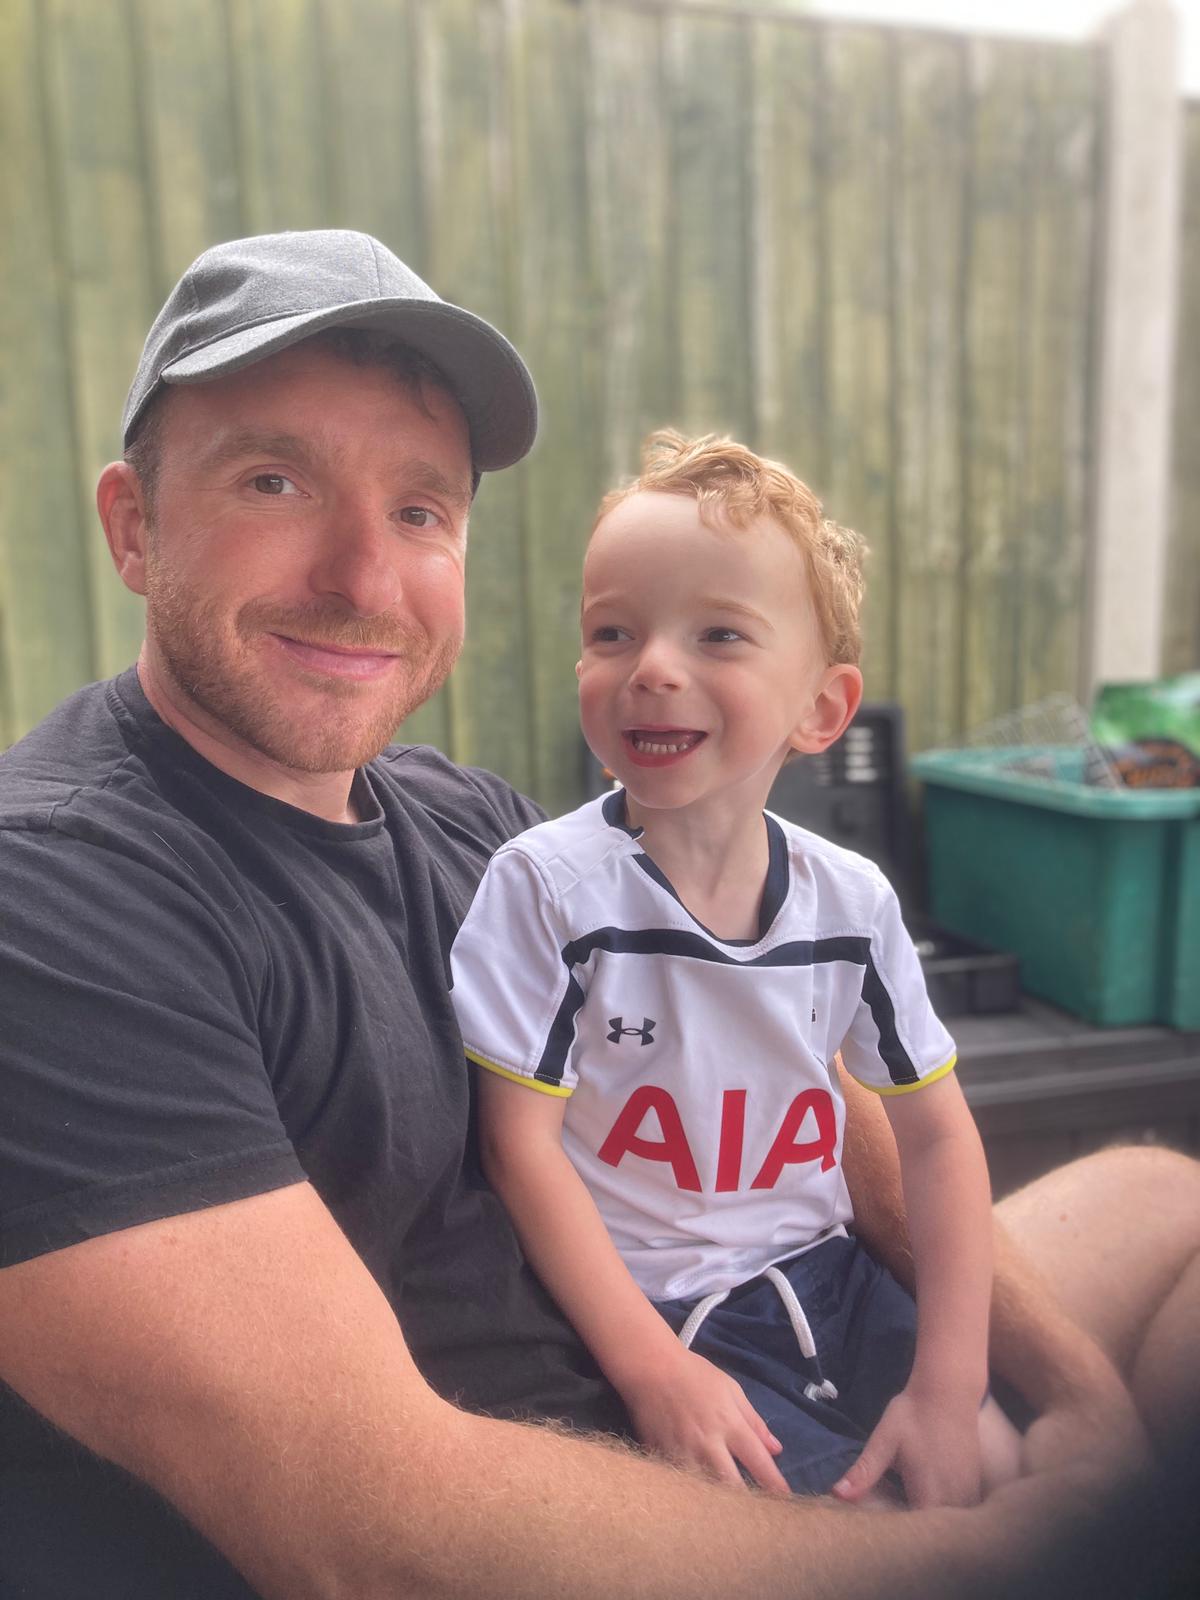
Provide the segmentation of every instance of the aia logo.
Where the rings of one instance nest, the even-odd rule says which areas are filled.
[[[619,1043],[622,1037],[627,1035],[640,1038],[642,1048],[654,1042],[653,1031],[656,1025],[656,1019],[644,1018],[642,1027],[625,1027],[623,1017],[609,1018],[610,1031],[606,1036],[609,1042]]]
[[[669,1166],[679,1189],[699,1193],[705,1188],[679,1106],[668,1089],[644,1083],[633,1090],[597,1152],[600,1160],[616,1168],[627,1155]],[[789,1165],[818,1162],[823,1173],[837,1164],[838,1132],[835,1104],[829,1092],[814,1087],[800,1092],[785,1109],[769,1148],[756,1152],[757,1172],[748,1185],[753,1190],[772,1190]],[[742,1178],[746,1117],[747,1089],[724,1090],[719,1109],[719,1138],[715,1168],[707,1186],[711,1192],[726,1193],[745,1188]],[[653,1122],[657,1122],[659,1138],[653,1137]]]

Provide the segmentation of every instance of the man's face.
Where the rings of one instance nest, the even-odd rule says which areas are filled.
[[[464,564],[472,468],[465,419],[451,396],[427,384],[418,396],[384,367],[356,365],[317,345],[303,343],[221,380],[169,391],[162,421],[160,465],[146,557],[147,638],[152,665],[201,724],[283,767],[309,773],[346,772],[378,753],[404,718],[442,685],[461,648],[464,620]]]

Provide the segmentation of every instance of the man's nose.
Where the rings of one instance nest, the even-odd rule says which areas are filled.
[[[321,555],[310,578],[316,594],[339,597],[357,616],[368,617],[383,614],[399,601],[402,591],[400,564],[401,541],[386,516],[366,505],[342,503],[331,517]]]
[[[633,685],[638,688],[653,692],[677,689],[683,685],[685,674],[678,650],[665,640],[651,639],[646,642],[639,654],[633,677]]]

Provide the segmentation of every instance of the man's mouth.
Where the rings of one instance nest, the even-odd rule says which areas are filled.
[[[274,637],[286,654],[298,664],[309,669],[341,677],[362,679],[373,677],[386,670],[396,659],[397,651],[304,639],[276,632]]]
[[[703,731],[684,729],[634,728],[624,730],[624,736],[631,744],[635,752],[642,755],[663,756],[683,754],[697,747],[707,737]]]

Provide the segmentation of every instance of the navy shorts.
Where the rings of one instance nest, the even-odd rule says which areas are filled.
[[[737,1288],[703,1320],[690,1347],[733,1377],[784,1448],[776,1463],[794,1492],[826,1493],[855,1461],[886,1406],[907,1382],[915,1350],[916,1310],[912,1296],[852,1238],[833,1238],[778,1266],[794,1290],[811,1330],[817,1356],[805,1358],[777,1286],[761,1276]],[[678,1333],[697,1300],[658,1301],[657,1308]],[[825,1382],[835,1385],[837,1398],[805,1392]]]

